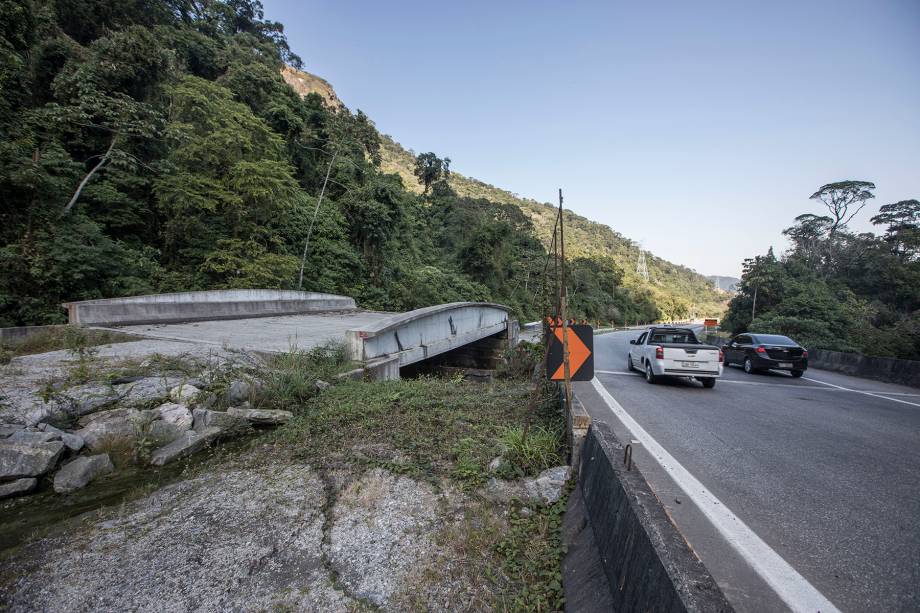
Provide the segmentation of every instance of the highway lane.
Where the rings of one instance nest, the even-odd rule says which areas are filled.
[[[703,389],[699,383],[676,379],[650,386],[638,373],[626,373],[628,340],[639,332],[617,332],[595,337],[595,365],[598,380],[628,415],[812,586],[842,611],[920,611],[920,390],[811,369],[802,380],[779,373],[747,375],[739,368],[729,368],[713,390]],[[737,609],[744,611],[788,610],[776,591],[741,557],[651,455],[639,449],[635,456],[645,476]],[[622,440],[633,437],[622,420],[617,418],[590,383],[580,383],[575,391],[594,419],[609,422]]]

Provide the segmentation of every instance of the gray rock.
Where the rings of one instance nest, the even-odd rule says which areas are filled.
[[[203,430],[209,427],[219,427],[231,432],[245,432],[251,428],[249,421],[246,418],[220,411],[215,411],[196,408],[193,412],[194,423],[193,426],[194,430],[199,431]]]
[[[84,447],[85,443],[82,437],[78,435],[69,433],[63,433],[61,439],[65,446],[72,451],[77,452]]]
[[[59,435],[63,435],[64,431],[59,429],[52,425],[47,423],[40,423],[36,426],[38,430],[44,432],[48,432],[55,433]]]
[[[525,492],[528,498],[541,501],[546,504],[551,504],[557,501],[561,496],[566,483],[571,475],[571,467],[567,466],[558,466],[543,471],[536,478],[526,479],[524,483]]]
[[[26,493],[32,491],[37,485],[37,478],[21,478],[14,481],[0,484],[0,499],[4,499],[10,497]]]
[[[263,424],[267,425],[282,424],[290,420],[293,416],[292,412],[280,410],[254,409],[250,409],[239,407],[232,407],[227,410],[228,414],[244,418],[255,424]]]
[[[83,428],[74,432],[83,439],[87,447],[92,450],[97,449],[107,441],[115,439],[134,439],[149,426],[150,422],[158,416],[157,411],[141,411],[136,409],[125,408],[105,411],[89,416],[81,420]]]
[[[111,386],[98,383],[91,383],[85,385],[77,386],[70,388],[56,396],[55,403],[62,407],[65,412],[72,415],[83,416],[97,411],[114,404],[124,397],[124,392]]]
[[[115,387],[123,394],[122,403],[131,406],[148,405],[155,401],[168,398],[171,390],[178,385],[182,383],[182,379],[178,377],[146,377],[135,382]]]
[[[502,461],[502,457],[498,456],[491,461],[488,466],[488,471],[491,473],[497,472],[501,467]]]
[[[222,429],[217,427],[208,427],[198,432],[193,430],[185,432],[169,444],[154,451],[151,455],[151,465],[160,466],[195,453],[199,451],[222,434]]]
[[[513,499],[521,499],[525,498],[525,492],[523,484],[518,481],[506,481],[492,476],[487,482],[483,490],[483,494],[489,499],[500,502],[507,502]]]
[[[332,511],[333,523],[325,549],[330,563],[349,593],[369,601],[385,610],[400,610],[399,606],[389,601],[403,586],[411,572],[424,567],[434,553],[433,536],[439,526],[438,515],[440,499],[430,486],[378,468],[370,471],[339,493]]]
[[[258,383],[240,380],[235,380],[230,385],[226,393],[227,402],[232,405],[236,405],[249,400],[254,392],[257,392],[260,387]]]
[[[92,456],[81,456],[63,466],[55,475],[53,487],[56,493],[69,493],[82,488],[98,477],[114,471],[114,466],[106,453]]]
[[[82,518],[79,529],[62,531],[53,538],[29,543],[9,552],[10,559],[4,559],[0,594],[1,610],[58,613],[69,611],[302,611],[333,612],[366,609],[331,581],[322,557],[325,494],[323,480],[307,466],[278,464],[253,470],[216,469],[199,476],[162,487],[148,495],[116,507],[105,507]]]
[[[159,415],[159,419],[163,421],[171,424],[183,430],[191,429],[193,424],[193,414],[185,404],[166,403],[156,409]]]
[[[23,424],[0,424],[0,439],[5,438],[9,436],[18,431],[25,429],[26,426]]]
[[[332,386],[329,383],[322,380],[316,380],[315,382],[315,386],[318,390],[323,391],[327,389]]]
[[[201,390],[195,386],[188,383],[184,383],[174,387],[170,390],[169,395],[170,399],[175,403],[184,404],[192,403],[201,394]]]
[[[27,443],[36,442],[47,442],[61,439],[61,435],[54,432],[48,432],[21,430],[14,433],[5,440]]]
[[[59,441],[23,443],[1,440],[0,445],[0,481],[5,480],[17,479],[23,477],[34,477],[44,474],[53,468],[63,453],[64,443]]]

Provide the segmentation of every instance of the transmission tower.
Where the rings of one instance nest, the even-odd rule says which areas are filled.
[[[649,275],[647,267],[646,259],[646,255],[645,251],[640,249],[639,256],[636,268],[636,273],[641,277],[647,282],[649,281]]]

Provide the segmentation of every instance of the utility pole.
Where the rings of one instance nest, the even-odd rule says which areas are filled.
[[[756,308],[757,294],[757,288],[756,284],[754,289],[755,289],[753,298],[752,311],[752,323],[755,317]]]
[[[572,387],[571,382],[570,359],[568,335],[567,300],[565,265],[564,225],[563,208],[563,198],[561,188],[559,190],[559,226],[560,248],[561,279],[560,296],[560,307],[563,330],[563,359],[565,395],[567,411],[572,411]]]

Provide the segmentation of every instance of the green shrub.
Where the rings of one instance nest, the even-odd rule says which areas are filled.
[[[503,476],[514,477],[535,475],[548,468],[559,465],[563,460],[560,450],[562,446],[563,440],[561,429],[555,427],[533,426],[525,433],[525,428],[521,426],[505,427],[500,433],[499,440],[503,450],[503,461],[502,470]]]

